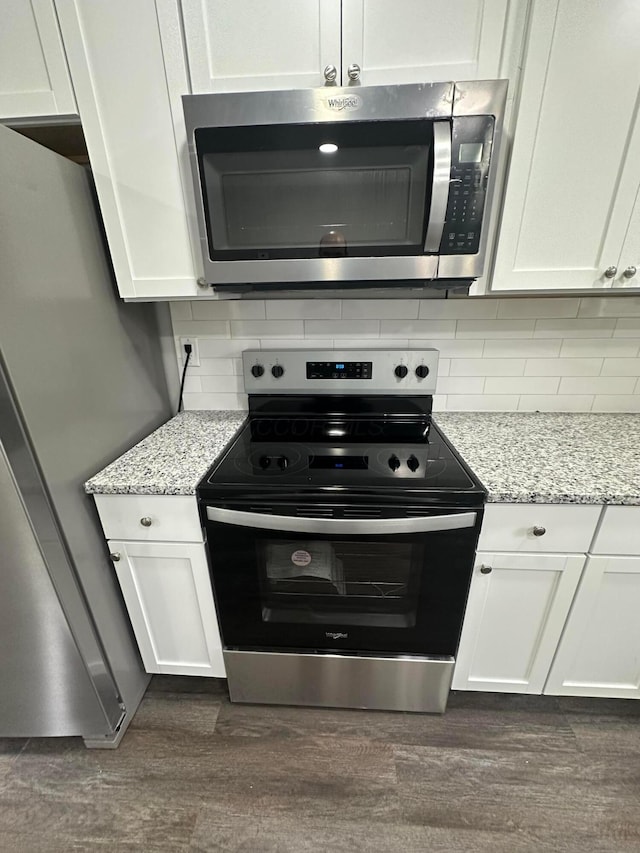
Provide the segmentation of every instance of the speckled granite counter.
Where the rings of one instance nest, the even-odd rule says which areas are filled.
[[[437,413],[435,420],[488,489],[490,502],[560,503],[640,505],[640,414],[509,413]]]
[[[188,495],[195,494],[196,485],[217,457],[233,437],[246,418],[246,411],[189,411],[180,413],[132,448],[85,483],[86,493],[111,494],[147,494]]]
[[[490,502],[610,504],[640,505],[640,415],[629,414],[505,413],[458,413],[448,412],[435,415],[439,425],[487,488]],[[196,485],[245,420],[246,413],[239,411],[199,411],[180,413],[87,482],[84,488],[88,493],[194,495]]]

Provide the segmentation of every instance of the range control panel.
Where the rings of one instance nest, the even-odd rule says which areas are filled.
[[[452,157],[449,196],[442,240],[440,250],[441,254],[473,254],[478,253],[488,180],[494,127],[494,119],[490,115],[453,118],[452,137]]]
[[[250,350],[243,352],[243,370],[246,393],[355,394],[435,394],[439,353],[436,349],[426,348],[418,350]]]

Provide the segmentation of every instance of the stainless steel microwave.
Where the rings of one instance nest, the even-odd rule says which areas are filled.
[[[366,87],[194,95],[183,97],[206,281],[215,287],[352,282],[470,281],[482,275],[487,247],[487,224],[492,200],[507,85],[506,80]]]

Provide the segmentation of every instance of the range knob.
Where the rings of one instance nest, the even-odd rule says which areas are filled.
[[[284,368],[280,365],[277,364],[272,367],[271,372],[274,378],[281,378],[284,373]]]
[[[413,473],[417,470],[420,464],[416,456],[412,454],[407,460],[407,466]]]
[[[394,454],[388,459],[388,465],[392,471],[396,471],[400,466],[400,459]]]
[[[287,468],[289,464],[289,459],[285,456],[280,456],[277,461],[279,468],[283,471]]]
[[[401,364],[396,366],[394,373],[398,378],[402,379],[406,377],[408,373],[408,369],[405,365]]]
[[[251,367],[251,372],[254,377],[257,378],[261,377],[264,373],[264,368],[261,364],[256,364]]]
[[[268,468],[270,466],[271,462],[271,457],[264,455],[259,458],[258,462],[260,466],[263,470]]]
[[[429,366],[422,364],[417,367],[415,371],[416,375],[421,379],[423,379],[427,377],[429,373]]]

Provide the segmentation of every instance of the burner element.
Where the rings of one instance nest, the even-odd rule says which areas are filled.
[[[418,378],[423,379],[427,377],[430,371],[428,365],[421,364],[416,367],[415,373]]]
[[[408,373],[408,368],[404,365],[401,364],[396,366],[394,373],[398,378],[402,379],[406,377]]]
[[[400,466],[400,459],[394,454],[388,459],[388,464],[392,471],[397,471]]]
[[[260,378],[264,373],[264,367],[260,364],[256,364],[251,367],[251,371],[252,375],[256,378]]]

